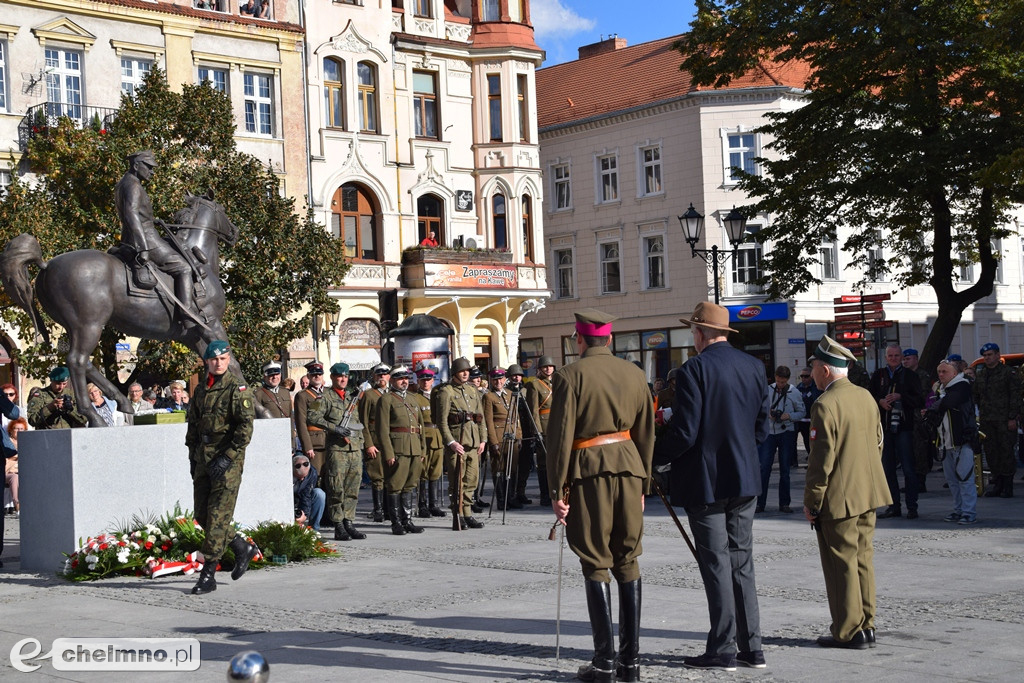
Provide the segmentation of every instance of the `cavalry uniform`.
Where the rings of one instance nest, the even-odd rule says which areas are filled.
[[[499,509],[504,509],[506,502],[510,508],[521,508],[515,489],[519,476],[519,455],[522,442],[522,432],[518,419],[514,425],[509,423],[509,415],[518,397],[513,397],[512,393],[506,389],[493,389],[483,396],[484,419],[487,430],[487,440],[496,498]]]
[[[387,498],[393,534],[422,533],[422,529],[412,523],[412,498],[419,479],[426,448],[421,410],[408,391],[394,387],[377,402],[375,427],[376,442],[380,451],[379,458],[387,463]],[[396,368],[392,375],[392,382],[408,378],[409,372],[403,368]]]
[[[360,421],[364,426],[364,467],[370,480],[373,509],[371,514],[373,521],[378,522],[382,521],[387,517],[388,513],[384,506],[384,492],[385,480],[384,465],[379,454],[375,457],[370,456],[368,449],[375,447],[379,450],[380,445],[376,443],[375,425],[377,404],[387,392],[386,388],[373,387],[365,392],[357,407]]]
[[[536,461],[540,494],[540,505],[550,506],[549,488],[545,453],[541,446],[544,436],[547,432],[552,405],[552,387],[551,382],[538,376],[532,381],[527,383],[524,390],[526,403],[532,420],[528,418],[523,419],[524,449],[530,448]],[[542,356],[537,366],[555,365],[548,356]]]
[[[478,447],[487,440],[486,428],[483,423],[483,410],[480,392],[471,382],[460,382],[454,380],[437,391],[438,408],[434,414],[445,445],[446,468],[449,474],[449,492],[453,514],[456,518],[453,522],[453,528],[460,529],[464,521],[471,529],[483,525],[472,518],[473,493],[477,486],[479,462]],[[467,359],[459,358],[452,365],[452,375],[470,367]],[[461,456],[450,447],[454,443],[458,443],[466,450]]]
[[[292,402],[290,393],[279,385],[276,387],[271,387],[263,385],[254,391],[254,402],[264,408],[271,418],[286,418],[291,419],[292,415]],[[293,427],[293,437],[295,431]]]
[[[322,428],[309,422],[308,415],[311,405],[321,398],[323,390],[319,391],[310,386],[297,393],[294,399],[294,407],[295,425],[302,452],[308,453],[311,449],[314,453],[310,460],[318,472],[322,472],[326,455],[326,434]]]
[[[440,507],[444,454],[444,446],[440,432],[432,416],[432,392],[424,392],[418,387],[414,390],[410,385],[410,400],[420,409],[426,444],[426,451],[419,484],[419,517],[424,518],[434,516],[442,517],[446,515]],[[431,378],[434,374],[428,370],[420,372],[421,379],[426,371]]]
[[[984,455],[992,476],[992,486],[986,491],[985,496],[1003,495],[1007,497],[1012,495],[1013,476],[1016,470],[1013,448],[1018,435],[1009,429],[1008,422],[1016,419],[1021,411],[1021,380],[1016,370],[1000,362],[993,369],[982,364],[977,367],[975,380],[972,387],[974,402],[978,409],[979,422],[978,428],[985,436],[983,443]]]

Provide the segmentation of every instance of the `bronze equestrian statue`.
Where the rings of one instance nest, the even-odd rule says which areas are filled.
[[[228,338],[220,320],[226,307],[219,271],[219,239],[232,246],[237,240],[238,230],[212,196],[188,195],[186,208],[176,212],[166,240],[156,232],[151,202],[140,182],[149,178],[156,163],[151,151],[145,151],[129,156],[130,170],[118,184],[116,194],[117,210],[124,224],[123,243],[108,253],[89,249],[70,251],[44,262],[37,239],[26,233],[12,239],[0,255],[0,277],[11,300],[28,312],[41,339],[48,343],[48,335],[34,301],[36,295],[44,310],[68,332],[67,364],[76,396],[87,396],[86,385],[89,380],[117,402],[118,410],[131,415],[130,401],[90,361],[106,324],[128,336],[160,341],[177,340],[202,356],[210,341]],[[95,428],[105,425],[89,401],[81,401],[81,411]],[[30,280],[28,265],[40,268],[34,283]],[[232,368],[242,377],[236,358],[232,359]]]

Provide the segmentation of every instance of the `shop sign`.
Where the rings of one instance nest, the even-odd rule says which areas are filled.
[[[642,344],[645,349],[661,349],[668,348],[668,334],[664,331],[656,331],[654,332],[647,332],[642,334]]]
[[[454,264],[432,264],[426,268],[425,278],[427,287],[473,288],[515,289],[518,284],[518,273],[515,267],[496,265]]]
[[[789,316],[788,303],[766,303],[760,304],[727,306],[730,322],[746,322],[780,320],[788,320]]]

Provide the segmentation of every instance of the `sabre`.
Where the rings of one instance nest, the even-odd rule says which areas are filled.
[[[558,575],[556,595],[556,662],[560,661],[560,620],[561,598],[562,578],[563,556],[565,544],[565,525],[561,524],[562,528],[560,542],[558,568]],[[553,524],[548,536],[548,541],[554,541],[556,537],[556,529],[561,523],[556,519],[555,523]],[[570,492],[570,487],[564,484],[562,500],[564,503],[568,504]]]
[[[666,508],[670,514],[678,529],[681,533],[694,558],[698,565],[700,564],[696,549],[680,521],[673,508],[667,499],[657,480],[652,475],[652,482],[654,490],[658,494]]]

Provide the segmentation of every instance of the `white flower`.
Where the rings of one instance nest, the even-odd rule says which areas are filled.
[[[86,556],[85,560],[87,563],[94,564],[99,561],[99,557],[93,554],[90,554]]]
[[[157,538],[153,535],[149,535],[146,540],[151,543],[156,543]]]
[[[172,530],[169,534],[170,536],[170,538],[176,538],[177,536],[176,532]]]
[[[127,549],[122,550],[124,551],[118,553],[117,557],[119,564],[123,564],[127,563],[129,555]]]

